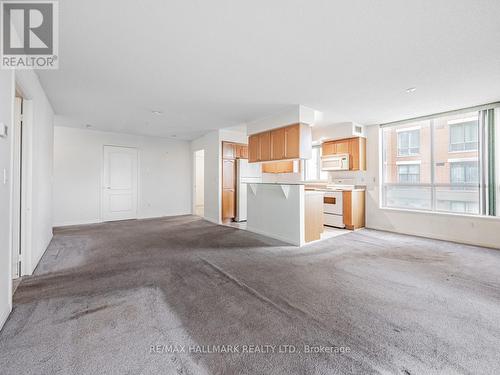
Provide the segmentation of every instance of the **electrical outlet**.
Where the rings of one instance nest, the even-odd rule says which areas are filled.
[[[0,138],[7,138],[8,134],[8,126],[3,123],[0,123]]]

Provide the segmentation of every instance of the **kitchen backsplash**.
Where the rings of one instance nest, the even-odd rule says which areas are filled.
[[[355,185],[367,185],[367,175],[366,171],[332,171],[328,173],[329,175],[328,180],[329,178],[329,182],[333,181],[335,179],[354,179],[355,183]]]

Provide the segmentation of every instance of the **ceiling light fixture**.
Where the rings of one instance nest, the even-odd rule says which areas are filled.
[[[413,87],[409,88],[405,90],[407,94],[408,93],[412,93],[416,91],[416,87]]]
[[[163,112],[158,110],[152,110],[152,112],[151,110],[152,114],[156,115],[160,115],[164,113]]]

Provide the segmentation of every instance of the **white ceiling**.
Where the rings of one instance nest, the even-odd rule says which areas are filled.
[[[231,0],[150,0],[146,1],[128,0],[60,0],[60,69],[56,71],[39,71],[39,76],[59,118],[57,123],[83,127],[88,124],[97,129],[191,139],[211,129],[233,126],[278,112],[292,105],[300,104],[325,112],[327,122],[353,121],[363,124],[381,123],[500,100],[500,0],[424,0],[412,1],[390,0],[272,0],[235,1]],[[414,93],[405,93],[408,87],[418,87]],[[150,110],[161,110],[163,115],[153,115]]]

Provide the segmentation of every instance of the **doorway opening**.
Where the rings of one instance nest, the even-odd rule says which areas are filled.
[[[203,149],[194,152],[194,169],[195,173],[194,180],[194,214],[201,217],[204,217],[204,159],[205,157]]]
[[[16,89],[15,97],[14,116],[14,120],[12,132],[12,141],[11,145],[12,149],[12,206],[11,211],[12,231],[11,235],[12,239],[11,248],[11,276],[13,281],[12,288],[12,293],[14,293],[21,280],[22,273],[22,257],[24,250],[22,246],[23,230],[22,220],[23,202],[23,166],[23,97]]]

